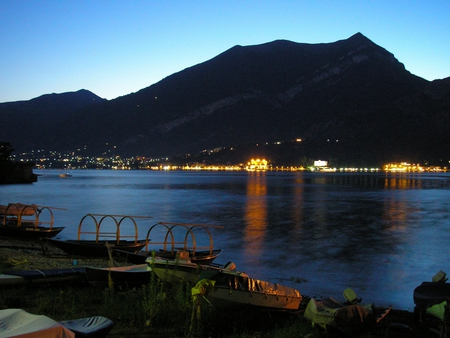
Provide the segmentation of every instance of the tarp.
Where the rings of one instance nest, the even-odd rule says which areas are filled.
[[[368,324],[375,322],[375,317],[373,314],[373,304],[358,305],[356,304],[346,305],[337,301],[332,298],[328,298],[318,301],[312,298],[309,302],[305,310],[304,317],[309,319],[312,323],[317,324],[324,328],[327,326],[331,326],[339,328],[344,331],[354,329],[358,329]]]
[[[73,320],[61,321],[60,324],[74,332],[76,336],[85,337],[91,336],[94,337],[106,336],[111,330],[115,324],[111,320],[105,317],[99,316],[93,316],[95,317],[82,318]]]
[[[76,334],[71,331],[52,319],[43,315],[37,315],[31,314],[21,309],[7,309],[5,310],[0,310],[0,338],[12,337],[31,338],[74,338]]]
[[[253,292],[257,292],[276,295],[284,296],[301,297],[300,292],[290,287],[285,286],[278,284],[251,278],[246,275],[238,275],[225,273],[221,273],[213,271],[208,276],[208,272],[204,273],[202,272],[199,279],[211,279],[216,281],[214,286],[224,286],[233,290],[237,290]]]

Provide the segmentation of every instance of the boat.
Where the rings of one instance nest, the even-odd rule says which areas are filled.
[[[47,241],[60,249],[69,255],[89,257],[109,257],[109,252],[115,248],[119,248],[123,251],[133,252],[142,249],[145,245],[145,241],[135,241],[121,240],[117,241],[99,240],[65,240],[49,238],[45,241]]]
[[[14,275],[6,274],[2,273],[1,275],[0,273],[0,285],[5,286],[12,285],[16,285],[25,283],[25,279],[23,277]]]
[[[151,280],[152,269],[146,264],[138,264],[140,265],[135,265],[120,267],[114,267],[102,268],[86,266],[86,272],[87,278],[90,284],[97,287],[111,287],[109,286],[120,287],[124,286],[133,287],[139,287],[149,283]]]
[[[0,338],[13,337],[35,337],[58,338],[75,338],[75,333],[56,321],[44,315],[37,315],[29,313],[21,309],[4,309],[0,311]]]
[[[149,218],[141,216],[115,215],[95,214],[87,214],[81,220],[78,227],[78,232],[77,239],[71,240],[65,240],[50,238],[46,240],[69,255],[92,257],[111,257],[112,253],[114,249],[119,249],[123,251],[133,252],[141,250],[145,245],[145,240],[138,240],[138,228],[134,218]],[[134,235],[123,235],[121,227],[126,220],[130,220],[134,226]],[[86,231],[83,227],[85,220],[93,220],[94,230]],[[107,229],[101,228],[107,220],[112,222],[113,231],[111,228],[111,224],[107,225]],[[81,239],[86,236],[95,236],[95,239]],[[131,237],[132,240],[126,239]]]
[[[203,265],[192,262],[189,258],[189,254],[186,252],[178,252],[176,259],[166,258],[156,256],[147,258],[146,262],[158,277],[160,280],[167,282],[179,282],[186,281],[195,284],[199,279],[202,272],[211,270],[218,271],[225,270],[230,271],[235,270],[235,265],[232,261],[223,266],[217,264]],[[234,271],[234,274],[247,276],[244,272]]]
[[[0,205],[0,217],[1,221],[0,230],[0,236],[27,239],[52,238],[59,234],[65,227],[54,227],[54,217],[52,209],[66,210],[61,208],[48,207],[44,206],[38,206],[34,204],[11,203],[7,205]]]
[[[84,267],[80,267],[76,268],[70,268],[34,270],[18,270],[4,271],[3,274],[0,274],[0,284],[5,285],[29,283],[48,283],[86,280],[86,271]]]
[[[150,227],[146,235],[145,246],[141,251],[131,252],[118,249],[114,250],[117,254],[133,264],[144,264],[147,258],[153,255],[164,258],[171,259],[175,259],[179,251],[188,252],[190,260],[195,263],[209,265],[221,254],[222,249],[214,249],[214,243],[210,228],[220,228],[217,226],[202,224],[196,224],[172,222],[159,222]],[[159,239],[153,239],[154,235]]]
[[[212,305],[217,308],[255,307],[259,308],[283,310],[298,310],[302,299],[302,296],[298,290],[278,284],[251,278],[244,272],[236,270],[236,266],[233,262],[229,262],[223,266],[215,265],[202,265],[191,262],[186,254],[180,256],[175,260],[170,260],[157,257],[147,259],[147,263],[161,280],[168,282],[177,282],[186,281],[194,284],[203,280],[207,280],[212,281],[213,286],[206,292],[205,296]]]
[[[63,178],[71,178],[73,175],[70,173],[62,173],[58,175],[60,176],[58,177]]]
[[[106,337],[115,324],[109,319],[105,317],[99,316],[62,321],[58,322],[46,316],[33,314],[29,313],[22,309],[5,309],[0,311],[0,338],[7,337],[35,337],[58,338],[75,338],[79,337],[94,338]]]
[[[95,316],[91,317],[70,320],[60,321],[59,324],[66,328],[75,333],[75,338],[81,337],[90,338],[94,338],[106,337],[112,329],[114,325],[114,322],[107,318],[102,316]]]
[[[440,320],[440,329],[430,328],[432,331],[436,331],[442,337],[447,337],[447,331],[449,330],[450,318],[450,313],[449,309],[450,305],[450,283],[446,283],[447,279],[446,275],[443,271],[439,271],[433,278],[431,282],[423,282],[414,289],[413,296],[415,306],[414,309],[414,324],[418,324],[423,322],[423,316],[429,315]]]
[[[118,254],[119,256],[125,258],[129,262],[133,264],[144,264],[147,258],[151,257],[153,255],[163,258],[170,259],[175,259],[178,251],[165,251],[161,249],[157,251],[143,251],[131,252],[118,249],[114,249],[114,252]],[[203,251],[196,251],[188,250],[189,257],[191,261],[198,264],[202,264],[206,265],[210,264],[219,256],[222,251],[221,249],[217,249],[210,251],[209,250]]]
[[[375,308],[374,303],[360,304],[362,299],[357,297],[355,292],[350,288],[346,288],[343,293],[346,302],[340,302],[331,297],[325,298],[318,300],[311,298],[304,312],[304,317],[310,320],[313,326],[319,327],[327,331],[339,330],[347,334],[351,334],[365,329],[372,325],[380,322],[391,311],[392,307],[380,309]]]
[[[301,293],[296,289],[286,286],[257,279],[241,274],[236,274],[232,271],[222,270],[206,278],[213,281],[213,286],[206,292],[205,296],[211,304],[218,309],[230,309],[240,307],[248,307],[279,310],[298,310],[302,299]]]

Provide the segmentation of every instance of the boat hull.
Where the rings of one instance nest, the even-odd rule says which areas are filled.
[[[151,281],[151,277],[152,271],[147,264],[141,264],[139,265],[135,265],[123,267],[100,268],[92,267],[86,267],[86,272],[87,278],[90,284],[97,287],[120,286],[138,287],[147,284]]]
[[[269,294],[262,292],[257,292],[246,290],[238,290],[220,286],[218,287],[215,286],[207,295],[206,297],[215,308],[232,308],[246,306],[283,310],[298,310],[302,299],[300,293],[296,294],[287,295],[283,293],[279,294]]]
[[[61,321],[58,323],[63,326],[67,329],[75,333],[75,338],[80,337],[92,338],[97,337],[106,337],[113,328],[114,324],[111,320],[105,317],[99,316],[95,316],[93,317],[83,318],[71,320]]]
[[[46,240],[54,245],[68,254],[72,255],[90,257],[109,257],[109,249],[112,253],[112,250],[116,248],[121,250],[126,251],[132,252],[141,250],[145,245],[145,241],[137,241],[139,242],[131,241],[120,241],[119,243],[115,242],[104,241],[74,240],[59,240],[50,238]]]
[[[65,228],[63,227],[55,227],[49,228],[40,226],[36,227],[31,225],[30,226],[23,224],[19,226],[12,224],[7,224],[5,225],[0,225],[0,236],[16,238],[30,239],[49,238],[55,237],[57,235]]]
[[[154,251],[147,251],[129,252],[118,249],[113,250],[120,256],[124,258],[131,263],[136,264],[144,264],[149,257],[152,257],[153,253],[158,257],[175,260],[177,252],[163,251],[164,250]],[[199,251],[195,252],[195,254],[191,251],[189,251],[189,258],[193,263],[207,265],[211,264],[220,254],[223,250],[218,249],[210,251]]]
[[[73,281],[81,281],[86,280],[86,275],[85,268],[78,268],[51,269],[43,270],[19,270],[7,271],[2,275],[0,275],[0,279],[3,276],[14,276],[15,278],[11,277],[9,278],[10,284],[37,283],[51,283]],[[5,277],[4,282],[7,283],[8,281],[6,277]],[[2,282],[0,281],[0,285]]]

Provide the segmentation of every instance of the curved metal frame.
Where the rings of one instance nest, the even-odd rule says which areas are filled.
[[[198,248],[197,245],[197,241],[194,232],[195,229],[200,228],[204,230],[209,237],[209,250],[211,255],[214,248],[213,238],[211,233],[208,228],[219,228],[218,226],[214,226],[202,224],[174,223],[175,222],[158,222],[149,228],[146,237],[145,251],[149,251],[149,244],[155,245],[158,244],[163,244],[163,251],[170,251],[173,255],[176,249],[175,244],[183,244],[183,250],[187,250],[191,249],[188,247],[189,237],[192,241],[192,251],[194,255]],[[163,242],[157,242],[151,241],[150,237],[151,231],[158,226],[162,226],[166,228],[166,233]],[[173,230],[177,227],[182,227],[186,229],[186,232],[184,236],[184,240],[179,242],[175,241],[175,236]],[[170,243],[170,250],[168,250],[168,246]]]
[[[6,221],[17,220],[17,227],[22,226],[22,221],[24,216],[34,216],[34,227],[37,228],[41,224],[45,224],[38,219],[44,210],[48,210],[50,214],[50,222],[44,222],[49,225],[50,229],[52,229],[54,222],[54,216],[52,210],[48,207],[43,207],[39,208],[39,207],[33,204],[29,205],[14,203],[9,203],[4,213],[3,221],[3,225],[6,225]],[[16,218],[12,212],[11,215],[8,215],[8,211],[9,209],[13,210],[14,207],[18,210]],[[26,215],[26,210],[33,210],[33,215]],[[9,219],[8,216],[12,216]]]
[[[78,232],[77,239],[81,241],[81,234],[94,234],[96,238],[94,242],[98,243],[100,237],[110,237],[115,238],[116,243],[119,244],[121,239],[126,238],[134,238],[134,242],[137,243],[138,239],[138,229],[136,221],[133,219],[140,216],[117,215],[101,214],[86,214],[81,220],[78,227]],[[135,231],[135,235],[121,235],[120,227],[125,219],[130,219],[133,223]],[[116,226],[116,232],[101,232],[100,229],[102,224],[105,219],[112,219]],[[95,226],[95,232],[89,231],[82,231],[82,227],[84,220],[89,217],[94,220]],[[102,218],[98,221],[96,217],[100,217]],[[116,217],[120,217],[122,218],[118,221]],[[149,218],[147,217],[140,217],[143,218]]]

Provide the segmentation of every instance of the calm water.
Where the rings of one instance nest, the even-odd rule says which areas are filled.
[[[450,174],[369,174],[265,173],[106,171],[74,171],[72,178],[60,179],[58,171],[35,171],[41,175],[38,182],[30,185],[0,185],[0,203],[21,202],[68,209],[67,211],[55,210],[55,225],[66,227],[59,238],[76,238],[78,226],[82,217],[88,213],[153,216],[153,220],[137,219],[140,238],[144,238],[150,226],[159,221],[215,224],[223,227],[212,230],[215,246],[224,250],[217,263],[235,262],[238,268],[254,277],[295,287],[306,295],[332,296],[342,300],[342,290],[351,286],[363,300],[380,305],[393,304],[395,308],[413,310],[413,289],[424,280],[429,280],[440,270],[450,273],[450,218]]]

